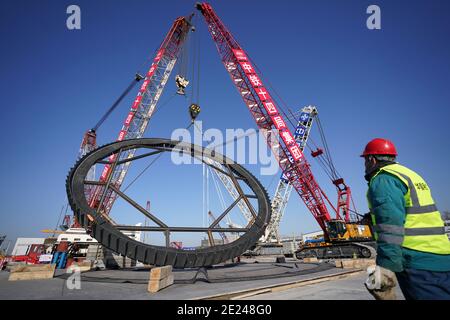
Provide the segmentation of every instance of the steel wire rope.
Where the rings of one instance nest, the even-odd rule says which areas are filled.
[[[325,150],[326,148],[326,152],[330,165],[330,166],[334,174],[335,179],[339,178],[338,177],[338,175],[340,176],[339,172],[336,169],[333,162],[331,155],[330,149],[329,149],[327,140],[322,126],[320,120],[319,116],[317,116],[317,120],[318,126],[322,140],[324,144]]]
[[[210,171],[216,190],[218,194],[219,200],[221,202],[222,208],[224,211],[226,208],[226,206],[222,190],[220,188],[219,182],[218,182],[216,177],[213,173],[213,169],[210,168],[212,167],[208,167],[208,168]],[[226,215],[227,224],[230,226],[232,223],[231,218],[228,216],[230,215]]]
[[[159,47],[154,50],[152,54],[149,54],[145,60],[143,62],[138,69],[138,70],[135,75],[135,77],[132,81],[123,92],[116,100],[100,119],[92,129],[94,132],[97,131],[104,122],[115,109],[119,106],[122,101],[135,86],[139,81],[145,78],[146,77],[141,76],[141,71],[145,65],[147,65],[151,60],[151,59],[158,50]],[[163,43],[161,42],[160,46]]]

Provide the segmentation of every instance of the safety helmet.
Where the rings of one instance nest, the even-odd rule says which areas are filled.
[[[393,143],[389,140],[381,138],[376,138],[372,140],[366,145],[366,146],[362,155],[360,156],[363,157],[369,155],[388,155],[397,156],[397,152],[395,147]]]

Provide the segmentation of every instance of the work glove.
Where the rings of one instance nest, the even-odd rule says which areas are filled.
[[[368,277],[365,283],[365,285],[369,292],[378,300],[395,300],[396,296],[395,295],[396,278],[395,273],[385,268],[381,267],[377,265],[373,265],[368,267],[367,271]]]

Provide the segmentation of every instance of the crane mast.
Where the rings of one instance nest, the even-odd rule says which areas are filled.
[[[282,171],[309,209],[322,229],[326,234],[326,222],[332,220],[324,201],[324,197],[328,200],[316,181],[304,156],[301,150],[279,112],[275,102],[262,82],[261,78],[254,68],[248,56],[221,21],[209,4],[200,2],[197,7],[205,18],[209,31],[215,43],[220,57],[233,82],[256,122],[257,126],[261,129],[279,164]],[[272,137],[277,132],[282,139]]]
[[[116,141],[121,141],[125,139],[141,138],[145,131],[165,86],[177,60],[180,51],[185,41],[191,25],[190,18],[180,17],[176,19],[157,52],[152,64],[147,73],[120,131]],[[99,180],[104,182],[111,178],[111,183],[120,188],[125,177],[131,162],[126,162],[114,167],[113,164],[117,159],[117,155],[112,155],[109,159],[109,163],[105,165]],[[117,196],[116,194],[108,190],[102,201],[102,188],[98,187],[91,193],[90,206],[96,208],[105,215],[109,213]],[[121,152],[119,160],[120,161],[134,157],[135,149]]]

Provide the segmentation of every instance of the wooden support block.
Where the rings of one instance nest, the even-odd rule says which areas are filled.
[[[160,280],[150,280],[148,286],[148,290],[150,293],[154,293],[159,291],[173,284],[174,282],[174,277],[172,274]]]
[[[339,263],[341,268],[354,268],[365,269],[371,265],[372,265],[376,264],[374,259],[341,259]],[[338,268],[338,263],[336,260],[336,265]]]
[[[57,264],[49,264],[47,265],[34,265],[16,266],[12,268],[10,272],[9,281],[24,280],[47,279],[53,278],[54,272]]]
[[[84,261],[82,262],[72,264],[79,267],[78,268],[80,269],[80,272],[90,271],[91,270],[92,262],[90,261]]]
[[[172,274],[172,266],[170,265],[168,266],[152,268],[150,272],[150,280],[160,280],[165,278]]]
[[[303,262],[306,263],[317,263],[318,261],[317,257],[311,257],[309,258],[303,258]]]
[[[174,277],[172,273],[172,266],[170,265],[168,266],[152,268],[150,271],[150,277],[148,285],[148,291],[152,293],[157,292],[173,284],[174,280]]]
[[[335,266],[338,268],[343,268],[342,259],[335,259],[334,262],[335,262]]]

